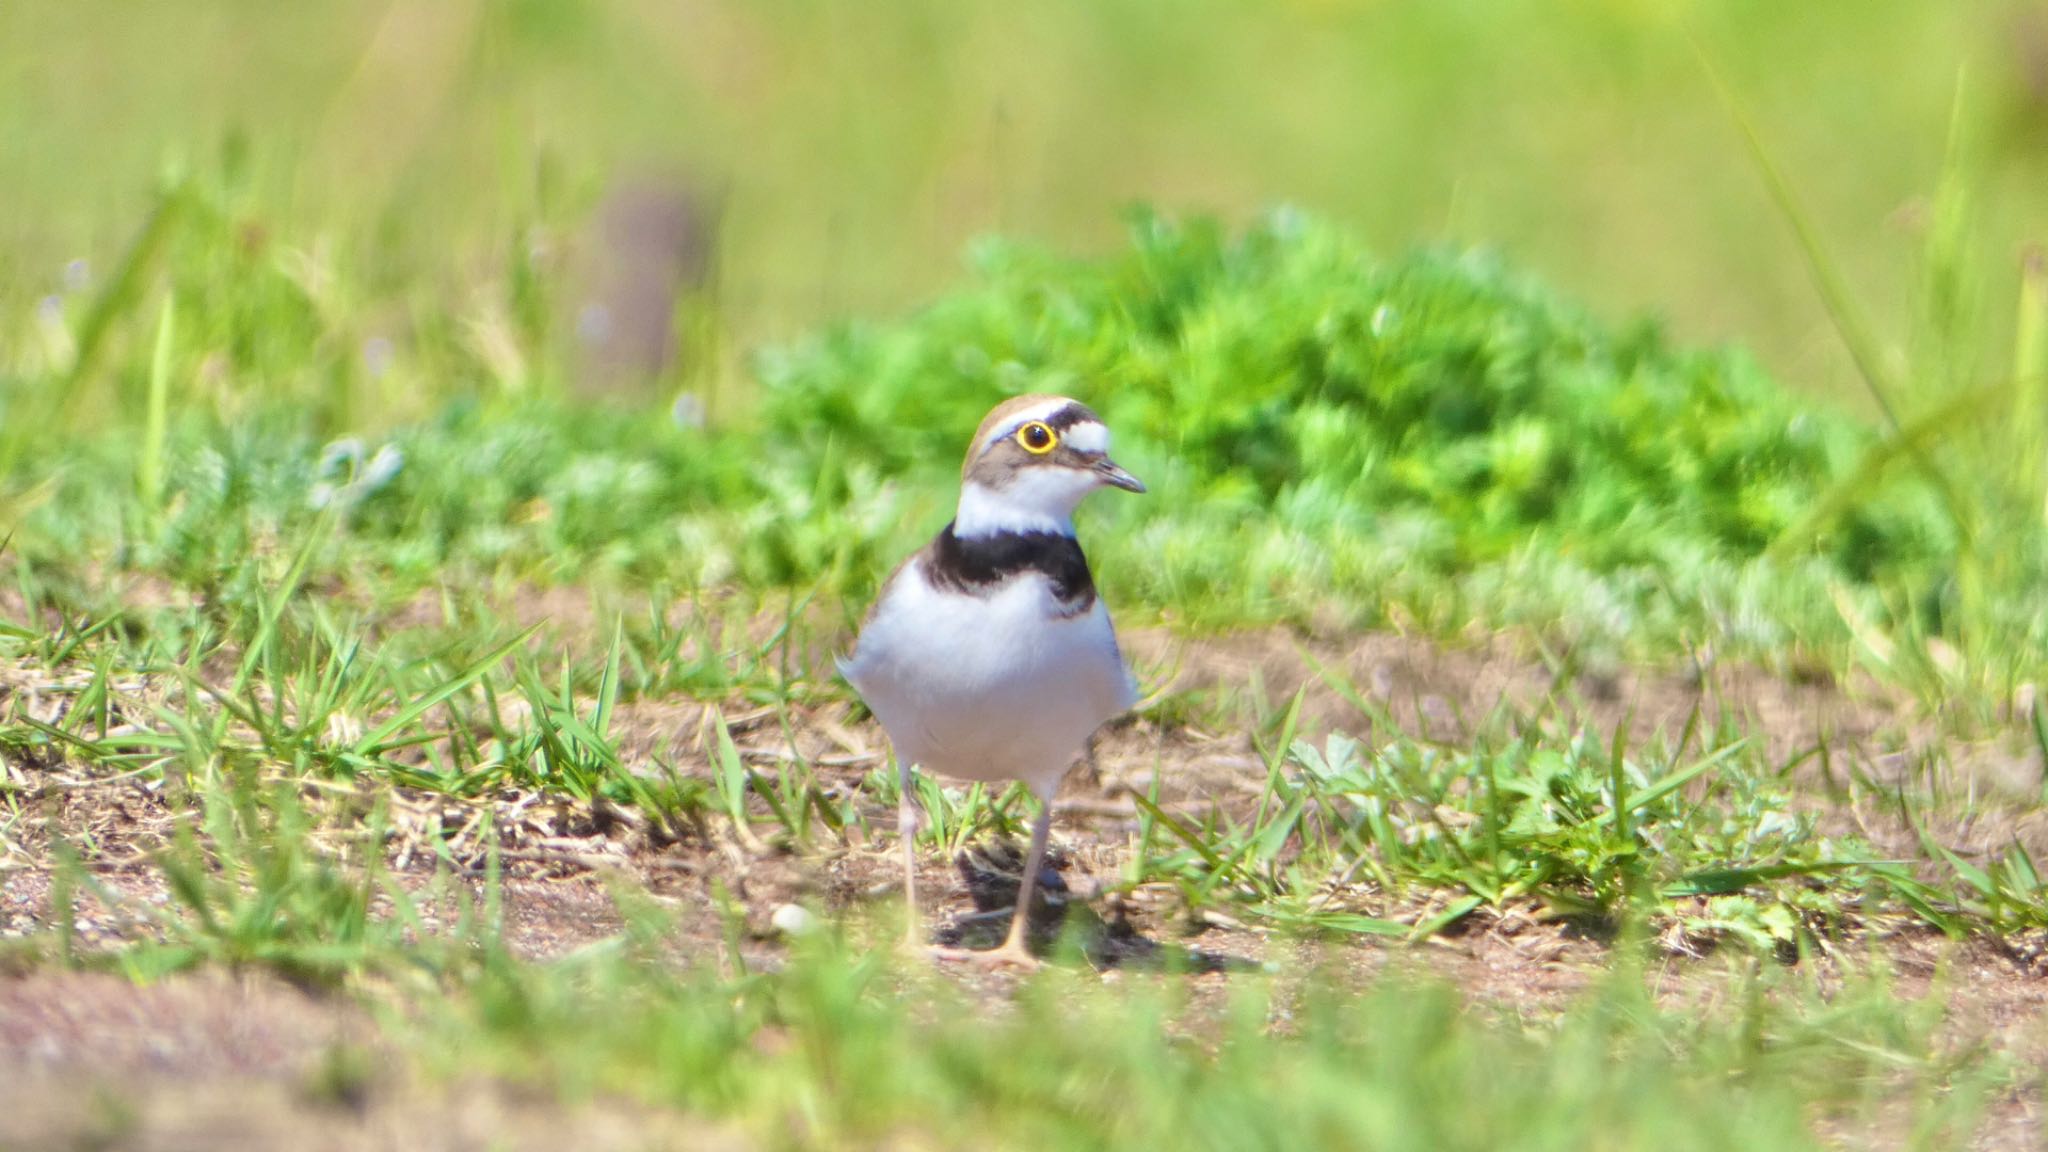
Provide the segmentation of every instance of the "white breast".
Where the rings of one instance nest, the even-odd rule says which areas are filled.
[[[1099,600],[1081,615],[1060,619],[1048,579],[1035,572],[1018,575],[986,597],[931,588],[914,560],[886,589],[856,647],[856,655],[840,667],[888,732],[898,757],[943,775],[972,780],[1021,780],[1047,798],[1095,728],[1135,703],[1136,693],[1117,646],[1109,615]]]

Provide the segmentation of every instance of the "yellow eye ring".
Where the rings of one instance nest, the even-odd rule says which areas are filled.
[[[1051,427],[1043,422],[1034,421],[1022,425],[1016,434],[1017,443],[1028,452],[1038,456],[1050,453],[1058,444],[1058,436]]]

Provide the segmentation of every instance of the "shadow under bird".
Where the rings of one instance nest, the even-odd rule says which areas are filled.
[[[1040,805],[1007,940],[991,952],[933,948],[936,955],[1032,966],[1026,940],[1029,910],[1048,839],[1053,798],[1064,775],[1098,727],[1135,704],[1138,694],[1073,529],[1073,513],[1086,496],[1104,486],[1142,494],[1145,485],[1109,458],[1110,431],[1089,407],[1066,397],[1027,394],[999,405],[985,417],[966,455],[957,515],[930,543],[904,561],[885,582],[858,636],[854,653],[838,665],[889,735],[900,773],[899,817],[911,946],[921,946],[915,879],[913,765],[951,778],[983,782],[1022,781]]]

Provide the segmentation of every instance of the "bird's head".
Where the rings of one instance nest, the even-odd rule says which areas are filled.
[[[1007,531],[1072,533],[1072,512],[1090,492],[1105,486],[1142,494],[1146,487],[1109,457],[1110,432],[1093,410],[1075,400],[1050,395],[1025,395],[1007,400],[989,412],[978,430],[963,465],[963,487],[954,532],[969,537]]]

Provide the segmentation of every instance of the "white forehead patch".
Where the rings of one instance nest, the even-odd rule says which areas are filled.
[[[1084,453],[1107,453],[1110,445],[1110,433],[1106,426],[1098,422],[1085,421],[1068,428],[1063,435],[1063,441],[1068,448]]]

